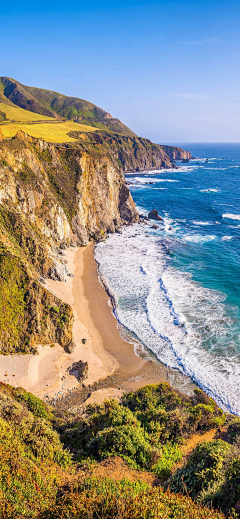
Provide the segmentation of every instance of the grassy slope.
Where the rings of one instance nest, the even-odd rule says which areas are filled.
[[[21,519],[25,518],[48,519],[108,519],[112,516],[116,519],[151,519],[214,519],[224,519],[223,514],[194,503],[191,498],[165,491],[161,488],[151,488],[151,482],[141,477],[138,481],[134,470],[134,479],[130,478],[133,471],[125,466],[125,470],[119,474],[119,479],[101,476],[93,477],[96,463],[79,466],[78,462],[73,462],[69,453],[65,450],[58,434],[54,429],[53,424],[58,428],[66,428],[69,417],[65,415],[64,420],[53,416],[51,409],[39,399],[24,390],[0,383],[0,519]],[[146,408],[146,397],[152,396],[149,408],[153,414],[157,412],[156,395],[161,396],[161,407],[162,411],[173,404],[179,396],[167,386],[147,386],[145,393],[140,391],[131,394],[130,398],[123,401],[123,411],[129,409],[126,405],[137,404],[138,408]],[[116,402],[112,426],[116,431],[119,427],[118,423],[122,408]],[[96,436],[100,423],[95,420],[94,429],[89,423],[89,433]],[[82,432],[81,423],[74,423],[75,435]],[[170,426],[174,424],[174,417],[168,421]],[[125,425],[131,426],[129,416]],[[136,426],[132,422],[132,430],[136,430]],[[95,417],[99,407],[95,406]],[[105,420],[102,413],[101,424]],[[92,416],[94,409],[90,408]],[[121,434],[119,437],[121,446]]]
[[[2,94],[16,105],[33,112],[48,116],[56,117],[61,119],[74,120],[78,122],[100,128],[101,129],[106,129],[127,135],[134,136],[135,134],[120,121],[111,117],[102,109],[87,101],[78,98],[65,96],[56,92],[22,85],[18,81],[1,76],[0,81]]]
[[[77,124],[71,121],[67,121],[65,122],[56,122],[50,123],[48,122],[42,123],[26,124],[25,122],[21,123],[14,123],[4,124],[0,125],[0,128],[5,138],[13,138],[20,129],[33,137],[45,140],[46,142],[57,143],[70,142],[74,142],[77,140],[74,138],[69,136],[68,133],[71,132],[76,131],[76,125],[79,132],[89,132],[94,131],[97,129],[83,124]],[[42,119],[44,117],[38,116]]]
[[[6,117],[7,120],[13,122],[11,121],[22,122],[35,122],[44,121],[42,120],[51,121],[56,119],[29,112],[29,111],[16,106],[9,105],[5,103],[0,103],[0,111],[4,113],[5,113]]]

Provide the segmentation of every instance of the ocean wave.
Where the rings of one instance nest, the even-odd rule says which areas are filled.
[[[199,234],[195,235],[188,234],[190,235],[184,235],[183,239],[188,242],[201,243],[210,242],[208,241],[212,241],[217,237],[214,235],[206,235],[204,236]]]
[[[220,191],[214,188],[208,188],[210,189],[204,189],[199,191],[202,192],[207,192],[205,193],[210,192],[218,192]]]
[[[199,226],[197,225],[202,226],[206,226],[213,225],[217,222],[210,222],[206,221],[208,222],[198,221],[192,221],[193,224]]]
[[[232,239],[234,237],[232,236],[225,236],[221,237],[221,240],[226,241],[228,241]]]
[[[114,314],[119,322],[155,354],[158,359],[171,368],[176,368],[183,373],[187,374],[223,407],[236,414],[240,414],[240,360],[234,334],[234,324],[237,313],[233,307],[231,317],[224,301],[226,296],[217,291],[205,288],[191,279],[191,275],[174,269],[167,253],[174,243],[173,238],[164,239],[156,236],[145,237],[143,233],[129,239],[132,234],[139,231],[139,225],[123,230],[123,235],[111,235],[108,240],[97,245],[95,249],[95,257],[99,266],[99,274],[113,295],[115,303]],[[226,343],[231,350],[232,355],[230,359],[219,355],[219,351],[223,351]]]
[[[130,185],[134,185],[134,184],[138,185],[145,184],[151,184],[163,182],[172,182],[170,183],[176,182],[180,182],[179,180],[171,179],[161,179],[157,178],[151,179],[153,178],[139,177],[134,177],[132,178],[128,178],[128,182]]]
[[[233,214],[227,213],[225,214],[223,214],[222,217],[225,218],[236,220],[240,220],[240,215]]]

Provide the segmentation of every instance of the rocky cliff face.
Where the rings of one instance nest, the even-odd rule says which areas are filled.
[[[176,147],[172,146],[168,146],[162,145],[164,146],[161,146],[167,154],[169,156],[170,160],[176,160],[191,159],[191,152],[183,150],[183,149]]]
[[[64,281],[69,274],[64,255],[64,248],[70,245],[85,245],[89,239],[103,239],[107,232],[115,232],[122,224],[136,221],[138,216],[134,203],[126,185],[124,176],[111,157],[103,151],[84,150],[79,146],[62,145],[56,146],[27,136],[22,131],[15,138],[8,142],[1,140],[0,145],[0,259],[5,258],[0,264],[0,313],[3,317],[0,323],[0,350],[7,352],[12,351],[30,351],[37,342],[51,342],[56,340],[65,347],[72,342],[72,313],[71,309],[49,293],[44,287],[42,278],[47,277]],[[19,309],[12,318],[14,327],[8,326],[13,298],[11,294],[17,295],[15,307]],[[12,287],[10,293],[7,286]]]
[[[84,150],[90,150],[95,153],[101,154],[106,153],[110,155],[116,167],[123,173],[134,171],[144,171],[153,169],[168,168],[173,167],[171,160],[172,160],[164,148],[164,146],[152,143],[150,140],[139,137],[134,137],[107,132],[98,131],[93,133],[83,134],[79,132],[71,132],[69,135],[79,139],[78,144],[79,147]]]

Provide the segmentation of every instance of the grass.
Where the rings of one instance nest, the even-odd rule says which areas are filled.
[[[8,105],[4,103],[0,103],[0,111],[5,113],[6,117],[9,121],[24,122],[24,123],[31,122],[46,121],[53,121],[56,119],[49,117],[40,114],[34,113],[16,106],[17,107],[9,105]]]
[[[33,137],[45,140],[47,142],[55,143],[74,142],[76,141],[76,139],[68,136],[68,133],[73,131],[84,132],[89,132],[96,131],[96,128],[89,126],[72,122],[70,121],[65,122],[43,123],[25,124],[27,123],[14,123],[4,124],[0,126],[0,128],[5,138],[13,138],[20,129]],[[42,120],[43,116],[38,117]]]

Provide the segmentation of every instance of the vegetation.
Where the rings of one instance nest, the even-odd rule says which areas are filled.
[[[71,458],[61,445],[58,434],[54,431],[49,418],[51,414],[47,407],[36,397],[24,399],[20,403],[18,396],[24,396],[24,390],[14,390],[9,386],[0,383],[0,513],[0,517],[6,519],[15,519],[39,517],[38,513],[44,511],[56,499],[57,489],[61,479],[68,474],[71,463]],[[39,410],[45,408],[45,417],[39,416]],[[36,402],[33,407],[33,398]]]
[[[193,453],[185,466],[174,474],[171,479],[171,489],[177,492],[186,493],[186,492],[199,502],[211,504],[215,507],[220,507],[224,512],[228,512],[236,503],[240,494],[240,450],[238,445],[231,445],[222,439],[209,442],[205,442],[199,445]]]
[[[72,338],[72,322],[73,316],[71,307],[58,299],[30,277],[20,260],[2,249],[0,252],[0,349],[1,353],[22,353],[35,352],[35,343],[48,343],[54,341],[58,342],[64,346],[70,342]],[[53,309],[57,308],[57,312]]]
[[[163,479],[169,476],[175,463],[180,461],[182,455],[179,447],[183,441],[196,431],[204,431],[223,424],[226,420],[224,413],[218,408],[213,400],[208,397],[201,391],[197,389],[193,398],[184,396],[170,388],[169,384],[164,383],[157,385],[146,386],[135,392],[124,395],[121,405],[114,400],[108,401],[101,405],[92,405],[88,407],[86,418],[63,432],[62,439],[65,444],[71,447],[77,460],[81,460],[87,456],[91,458],[100,460],[110,456],[119,456],[136,468],[152,470],[157,476]]]
[[[166,384],[149,386],[124,397],[121,405],[114,401],[106,402],[101,406],[88,406],[88,420],[76,423],[69,427],[67,414],[60,419],[48,405],[30,393],[21,388],[15,388],[0,382],[0,519],[26,518],[39,519],[124,519],[225,519],[221,512],[206,507],[200,500],[209,502],[211,481],[217,481],[217,485],[213,484],[211,496],[218,490],[219,501],[213,501],[217,509],[221,503],[228,512],[236,495],[230,487],[225,488],[227,498],[232,491],[232,500],[223,503],[222,488],[224,473],[231,485],[238,472],[239,454],[235,446],[221,440],[200,445],[185,468],[188,472],[187,485],[191,481],[193,491],[191,497],[178,494],[160,487],[153,488],[145,479],[130,481],[132,469],[128,469],[127,477],[115,479],[104,476],[94,477],[94,471],[97,466],[96,461],[107,456],[120,455],[135,467],[151,467],[159,477],[165,478],[173,466],[180,458],[180,444],[164,441],[161,445],[154,434],[146,431],[143,418],[144,412],[152,415],[153,423],[163,425],[161,438],[166,438],[167,425],[161,422],[160,409],[167,411],[170,427],[175,418],[172,412],[178,405],[182,419],[187,408],[199,406],[199,398],[204,396],[198,392],[193,398],[188,398],[173,390]],[[208,428],[218,413],[218,408],[212,404],[212,416],[205,417],[205,422],[198,421],[197,429]],[[57,431],[53,429],[53,424],[59,429],[65,429],[64,438],[70,448],[74,453],[75,461],[63,445]],[[91,452],[92,462],[79,463],[79,450],[78,436],[85,457]],[[171,479],[172,490],[176,490],[178,470]],[[233,425],[232,421],[229,427],[231,440]],[[183,495],[187,488],[178,488]]]
[[[50,121],[54,120],[54,118],[45,116],[35,113],[29,111],[19,107],[18,106],[10,105],[4,103],[0,103],[0,111],[4,113],[5,113],[6,119],[6,120],[11,121],[21,122],[25,123],[29,122]]]
[[[151,489],[140,483],[132,483],[126,480],[118,482],[114,482],[110,479],[85,479],[74,487],[43,514],[44,519],[108,519],[112,518],[121,519],[195,519],[224,519],[223,514],[195,504],[189,497],[185,497],[168,492],[164,492],[161,488]]]
[[[57,143],[70,142],[75,142],[76,139],[67,135],[71,132],[76,130],[76,123],[69,121],[64,122],[42,123],[26,124],[25,122],[21,123],[12,123],[4,124],[0,125],[0,128],[5,138],[11,138],[15,136],[17,132],[21,130],[33,137],[45,140],[47,142]],[[93,127],[81,124],[78,125],[78,130],[82,132],[86,132],[95,131]]]
[[[75,120],[80,126],[79,131],[85,131],[80,129],[82,125],[93,126],[102,129],[109,129],[112,131],[127,135],[134,136],[135,134],[120,121],[113,118],[102,109],[87,101],[77,98],[65,96],[56,92],[27,86],[23,85],[17,81],[10,78],[0,77],[0,101],[2,92],[2,101],[10,101],[23,108],[32,112],[46,116],[62,118],[71,121]],[[62,141],[52,141],[55,142],[64,142]]]

